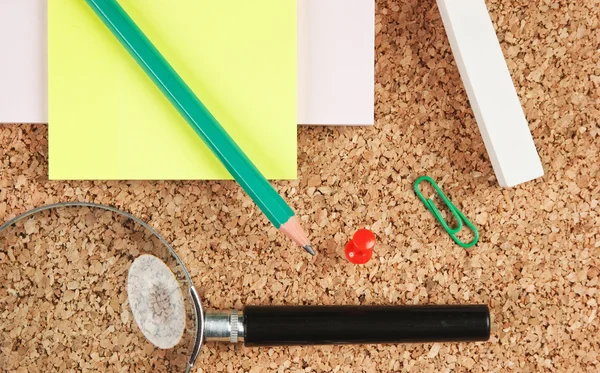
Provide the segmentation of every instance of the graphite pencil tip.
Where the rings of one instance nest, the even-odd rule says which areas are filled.
[[[315,250],[313,248],[310,244],[308,244],[302,247],[307,251],[307,252],[313,256],[317,255],[316,254]]]

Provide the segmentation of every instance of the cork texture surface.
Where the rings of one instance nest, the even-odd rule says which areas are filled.
[[[491,341],[482,343],[260,348],[206,343],[197,362],[195,372],[599,372],[600,333],[597,313],[600,285],[600,4],[596,1],[486,1],[547,175],[542,178],[511,189],[500,189],[494,175],[455,64],[434,0],[376,1],[376,125],[371,128],[300,127],[298,133],[298,180],[273,183],[297,212],[310,235],[318,255],[312,258],[282,237],[233,181],[161,181],[61,182],[48,180],[47,126],[20,124],[0,126],[0,218],[3,222],[32,208],[55,202],[86,201],[117,207],[147,222],[171,243],[189,270],[206,308],[228,309],[253,304],[489,304],[493,316]],[[36,345],[31,325],[7,322],[6,317],[19,301],[17,288],[37,285],[26,270],[38,259],[0,249],[0,370],[32,373],[40,369],[28,356],[44,349]],[[460,210],[478,226],[481,236],[479,244],[468,251],[455,245],[413,193],[412,184],[421,175],[431,175]],[[98,363],[79,365],[107,371],[133,371],[131,349],[120,349],[116,340],[103,344],[102,355],[74,353],[74,358]],[[355,266],[345,260],[342,248],[358,228],[372,228],[378,239],[373,258],[366,266]],[[67,282],[55,297],[73,293]],[[68,271],[69,261],[59,260],[61,271]],[[121,314],[122,303],[113,302],[114,313]],[[147,351],[147,342],[140,340],[140,350]]]

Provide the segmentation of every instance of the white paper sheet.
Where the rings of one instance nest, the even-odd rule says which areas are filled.
[[[47,101],[46,14],[46,0],[0,0],[0,123],[47,123]]]
[[[374,121],[374,72],[375,0],[298,0],[298,123],[310,125],[372,125]]]
[[[372,125],[374,120],[374,0],[298,0],[298,124],[320,125]],[[46,0],[0,0],[0,50],[2,54],[0,61],[0,123],[47,123],[47,105]]]

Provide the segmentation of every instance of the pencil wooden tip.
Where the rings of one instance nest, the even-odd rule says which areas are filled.
[[[302,247],[307,251],[307,252],[313,256],[317,255],[316,254],[315,249],[314,251],[313,247],[309,244]]]
[[[296,216],[292,216],[288,221],[280,226],[280,231],[283,233],[301,247],[305,249],[309,253],[314,256],[316,254],[314,250],[311,245],[306,233],[301,226],[299,220]]]

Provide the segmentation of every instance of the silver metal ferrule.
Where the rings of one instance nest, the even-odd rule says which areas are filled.
[[[244,319],[243,312],[235,310],[224,311],[209,310],[205,312],[204,321],[204,338],[206,342],[210,342],[214,341],[221,342],[237,343],[243,341],[245,333],[244,328]]]

